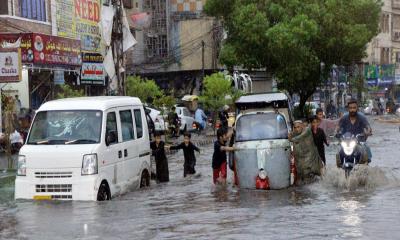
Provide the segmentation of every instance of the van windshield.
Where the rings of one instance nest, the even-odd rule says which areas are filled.
[[[89,144],[99,143],[101,138],[102,115],[102,111],[86,110],[66,110],[64,111],[43,111],[36,114],[28,139],[27,144]]]
[[[282,114],[276,113],[270,112],[272,113],[261,113],[244,115],[239,118],[236,124],[236,141],[248,141],[257,140],[280,139],[288,139],[288,132],[286,123],[285,118]]]

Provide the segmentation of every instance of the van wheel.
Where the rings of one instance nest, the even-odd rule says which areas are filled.
[[[106,184],[108,183],[102,182],[99,188],[97,196],[97,201],[100,201],[111,200],[111,196],[108,185]]]
[[[140,183],[140,188],[142,188],[150,186],[150,176],[147,171],[148,170],[144,170],[142,173]]]

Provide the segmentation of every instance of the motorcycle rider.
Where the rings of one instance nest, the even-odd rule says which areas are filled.
[[[359,134],[364,134],[366,138],[372,134],[372,130],[368,121],[366,117],[362,114],[358,112],[358,103],[356,99],[350,99],[347,104],[348,112],[340,119],[338,127],[336,132],[340,135],[347,133],[351,133],[349,134],[356,136]],[[365,148],[360,147],[362,146],[357,146],[357,150],[362,153],[362,159],[360,159],[361,164],[362,163],[370,162],[372,155],[369,147],[365,144]],[[337,154],[337,166],[339,167],[342,165],[341,160]]]

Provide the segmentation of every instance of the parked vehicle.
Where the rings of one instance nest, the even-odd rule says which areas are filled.
[[[130,189],[149,186],[150,182],[150,149],[148,129],[143,105],[138,98],[128,97],[83,97],[50,101],[42,105],[36,114],[25,145],[21,148],[18,158],[18,167],[15,185],[15,199],[24,199],[100,200],[108,200],[115,196],[123,193]]]
[[[188,109],[188,108],[181,106],[176,106],[176,113],[177,113],[180,120],[180,129],[182,132],[191,131],[192,131],[193,122],[195,122],[195,120],[194,118]]]
[[[306,106],[310,109],[310,114],[312,115],[316,115],[316,110],[321,107],[320,106],[317,102],[306,102],[305,105]],[[298,107],[299,106],[299,102],[296,102],[294,105],[294,107]]]
[[[230,160],[236,168],[236,174],[240,188],[253,189],[280,189],[285,188],[294,183],[294,168],[291,162],[291,145],[288,139],[288,134],[291,128],[292,116],[288,97],[283,93],[267,93],[242,96],[235,103],[238,110],[235,128],[236,132],[235,145],[237,149]]]
[[[374,108],[374,103],[372,99],[369,99],[366,104],[364,108],[362,110],[363,113],[367,115],[373,115],[375,111],[376,113],[377,111],[378,110]]]
[[[167,125],[165,123],[164,117],[161,113],[161,111],[154,108],[148,107],[145,108],[149,110],[149,115],[151,118],[154,124],[155,133],[156,132],[162,133],[164,132]]]

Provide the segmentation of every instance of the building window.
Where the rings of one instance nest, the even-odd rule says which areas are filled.
[[[125,8],[130,9],[133,7],[132,0],[123,0],[123,4]]]
[[[390,62],[390,48],[381,48],[381,61],[380,61],[382,65],[385,64],[389,64]]]
[[[382,14],[381,16],[380,25],[380,29],[382,33],[389,33],[390,29],[390,15],[388,14]]]
[[[8,15],[9,13],[8,4],[9,4],[7,0],[5,3],[0,4],[0,14],[3,15]]]
[[[40,21],[46,21],[46,1],[44,0],[19,0],[20,9],[21,15],[21,17]]]

